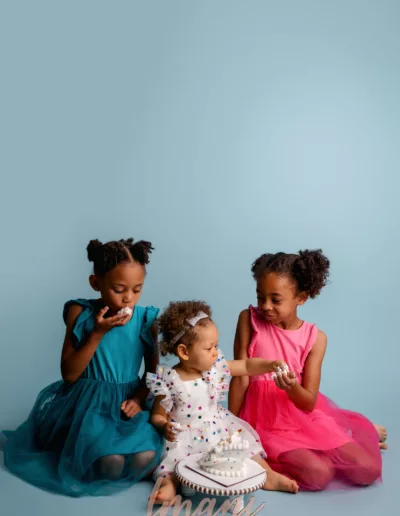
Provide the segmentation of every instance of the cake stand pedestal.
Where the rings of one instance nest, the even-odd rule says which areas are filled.
[[[197,492],[203,493],[207,495],[224,496],[234,498],[239,497],[234,508],[230,508],[230,512],[237,514],[244,508],[244,496],[261,488],[265,483],[267,478],[267,474],[264,470],[250,478],[238,479],[239,481],[233,485],[229,486],[225,486],[206,476],[207,473],[201,474],[190,468],[196,468],[199,460],[203,454],[199,453],[181,461],[176,465],[175,472],[176,476],[182,487],[182,494],[185,496],[192,496]],[[253,468],[255,463],[250,459],[245,460]]]

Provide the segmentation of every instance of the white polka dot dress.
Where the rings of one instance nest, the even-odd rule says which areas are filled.
[[[162,395],[166,396],[160,403],[170,415],[172,421],[180,424],[183,431],[178,433],[177,441],[173,442],[165,441],[165,452],[164,459],[155,472],[155,477],[162,476],[173,472],[177,462],[191,455],[202,452],[206,452],[223,438],[227,436],[230,431],[239,431],[242,438],[248,440],[250,444],[248,454],[249,458],[260,453],[265,456],[258,434],[244,421],[236,417],[217,402],[224,400],[229,389],[230,372],[221,351],[219,357],[211,371],[203,372],[202,377],[196,380],[182,381],[175,370],[164,366],[158,366],[156,374],[148,374],[146,379],[147,385],[154,396]]]

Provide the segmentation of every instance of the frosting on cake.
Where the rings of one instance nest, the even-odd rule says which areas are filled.
[[[199,464],[200,468],[209,473],[215,475],[229,477],[243,477],[246,473],[245,461],[249,447],[249,442],[241,438],[239,433],[235,432],[228,437],[222,439],[207,453],[200,459]]]

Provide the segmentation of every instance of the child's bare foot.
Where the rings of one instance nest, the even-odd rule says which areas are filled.
[[[379,438],[381,443],[385,442],[387,438],[387,431],[385,427],[381,425],[377,425],[375,424],[374,426],[377,432],[378,432]]]
[[[297,494],[299,490],[298,484],[293,480],[292,480],[287,477],[272,470],[269,470],[267,474],[267,481],[263,488],[264,490],[273,491],[280,491],[292,493]]]
[[[279,491],[288,492],[296,494],[299,490],[298,483],[292,480],[287,477],[272,470],[268,463],[258,454],[257,456],[253,457],[253,460],[259,464],[263,468],[267,471],[267,480],[263,487],[264,490],[273,491]]]
[[[155,504],[161,504],[171,502],[175,498],[177,490],[175,481],[170,477],[165,477],[161,483],[158,490],[155,491],[152,495]]]

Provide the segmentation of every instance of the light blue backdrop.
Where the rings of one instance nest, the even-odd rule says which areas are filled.
[[[164,307],[170,300],[201,298],[212,304],[220,331],[222,348],[230,358],[237,313],[256,300],[250,272],[251,261],[263,252],[321,247],[332,261],[332,282],[318,300],[309,303],[301,313],[329,334],[329,348],[323,372],[323,391],[340,404],[361,411],[378,422],[396,424],[399,355],[398,328],[399,257],[398,220],[400,107],[399,40],[398,31],[399,3],[395,1],[286,1],[278,2],[261,1],[77,2],[9,2],[2,5],[0,18],[1,78],[1,249],[0,256],[1,292],[0,428],[12,428],[24,419],[40,388],[59,377],[59,360],[63,337],[62,306],[69,297],[90,296],[85,248],[90,238],[109,239],[130,237],[150,239],[156,247],[142,302]]]

